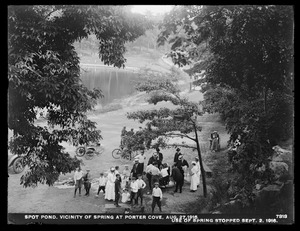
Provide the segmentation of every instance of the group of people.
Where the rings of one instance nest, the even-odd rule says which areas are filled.
[[[168,186],[171,176],[175,184],[175,188],[174,193],[178,192],[182,193],[182,189],[184,182],[185,173],[189,167],[188,163],[184,158],[178,147],[174,156],[174,160],[171,166],[167,163],[163,163],[163,155],[158,147],[149,159],[146,167],[146,159],[145,150],[141,150],[140,154],[135,157],[134,162],[131,169],[129,169],[129,165],[125,165],[122,172],[119,171],[119,166],[111,167],[107,173],[101,171],[99,179],[99,185],[96,197],[98,197],[101,191],[102,191],[106,200],[113,201],[116,207],[120,207],[119,203],[130,203],[132,207],[139,205],[139,199],[140,201],[140,206],[143,206],[143,196],[147,189],[147,195],[152,194],[152,213],[157,205],[160,211],[161,211],[162,190]],[[77,168],[74,175],[75,187],[74,198],[78,189],[81,196],[81,185],[83,184],[86,191],[86,196],[89,196],[91,185],[91,176],[90,171],[88,168],[85,173],[79,168]],[[200,183],[200,176],[201,174],[199,161],[197,157],[191,162],[192,166],[190,172],[191,177],[190,186],[190,191],[195,192]]]
[[[80,167],[77,167],[75,172],[74,175],[74,182],[75,186],[74,197],[76,197],[76,193],[78,189],[79,196],[81,196],[81,192],[82,184],[84,185],[85,191],[86,191],[85,196],[89,196],[91,185],[91,179],[90,169],[86,169],[86,173],[83,172]]]

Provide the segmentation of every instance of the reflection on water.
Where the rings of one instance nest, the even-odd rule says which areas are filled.
[[[91,89],[96,88],[101,90],[104,97],[99,99],[99,103],[104,106],[110,103],[115,99],[119,99],[130,95],[136,91],[134,86],[138,78],[138,74],[130,71],[120,69],[104,68],[89,68],[83,67],[84,71],[81,72],[81,78],[84,85]]]

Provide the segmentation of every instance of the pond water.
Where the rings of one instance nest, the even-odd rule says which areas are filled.
[[[99,103],[104,106],[110,103],[114,100],[123,98],[131,95],[136,92],[134,87],[138,80],[138,73],[131,71],[120,69],[100,67],[95,68],[85,67],[81,73],[81,78],[83,83],[88,89],[92,90],[93,88],[100,89],[104,97],[99,99]]]

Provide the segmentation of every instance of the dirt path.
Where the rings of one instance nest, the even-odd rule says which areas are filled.
[[[73,188],[61,189],[44,185],[40,185],[35,188],[23,188],[20,184],[20,179],[21,175],[14,174],[9,169],[8,188],[8,213],[91,213],[120,212],[116,209],[106,210],[105,205],[113,203],[104,200],[102,193],[99,198],[95,198],[96,189],[91,189],[91,197],[79,197],[73,198]],[[91,113],[90,118],[98,123],[98,127],[102,132],[103,140],[101,142],[105,149],[102,155],[91,160],[86,160],[82,157],[84,164],[83,169],[90,168],[93,177],[99,177],[100,172],[106,171],[112,166],[119,165],[122,172],[125,164],[119,160],[112,159],[111,151],[119,146],[120,140],[120,132],[123,127],[138,129],[141,125],[137,122],[126,118],[126,112],[135,111],[139,109],[149,109],[155,107],[144,102],[144,98],[140,93],[130,98],[123,101],[122,105],[128,105],[122,109],[98,115]],[[186,203],[197,199],[197,196],[203,195],[201,186],[196,193],[189,192],[189,183],[185,182],[182,194],[174,194],[172,189],[164,190],[163,211],[169,213],[183,212],[183,208]],[[199,122],[203,127],[202,132],[199,133],[203,151],[204,161],[209,153],[207,149],[209,133],[213,130],[218,130],[221,137],[221,144],[224,148],[229,137],[226,133],[224,126],[221,124],[217,115],[205,115],[199,118]],[[173,149],[163,150],[164,162],[172,163],[174,153]],[[197,153],[190,150],[182,150],[186,159],[190,164],[197,154]],[[196,91],[188,94],[190,99],[201,100],[202,94]],[[145,195],[145,200],[146,206],[145,211],[149,212],[151,200],[150,196]],[[64,144],[66,150],[73,156],[75,152],[75,147]],[[73,172],[60,177],[61,180],[73,177]],[[153,152],[153,150],[146,151],[147,161]],[[169,107],[169,103],[159,103],[156,107],[166,106]]]

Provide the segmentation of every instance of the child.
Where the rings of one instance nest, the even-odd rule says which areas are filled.
[[[100,196],[99,195],[99,193],[102,189],[103,193],[105,193],[105,187],[107,180],[106,176],[105,178],[103,171],[102,173],[101,171],[99,181],[99,186],[98,191],[96,197]]]
[[[156,205],[157,204],[159,208],[160,212],[162,212],[161,206],[162,192],[160,188],[159,187],[158,188],[159,184],[158,182],[155,182],[154,185],[155,186],[152,191],[152,199],[153,197],[152,206],[152,213],[154,213],[154,209]]]
[[[146,186],[146,183],[143,181],[142,176],[141,174],[138,174],[137,185],[138,183],[138,190],[137,195],[136,204],[138,204],[138,198],[141,198],[141,207],[143,203],[143,191]]]
[[[122,196],[122,200],[121,198],[122,203],[125,203],[129,201],[130,199],[130,194],[126,188],[124,188],[123,191]]]
[[[115,187],[115,202],[114,204],[116,207],[120,207],[119,202],[121,191],[121,179],[120,174],[116,174]]]
[[[129,166],[127,165],[123,166],[126,168],[123,170],[123,179],[126,183],[127,182],[129,181],[130,173]]]

